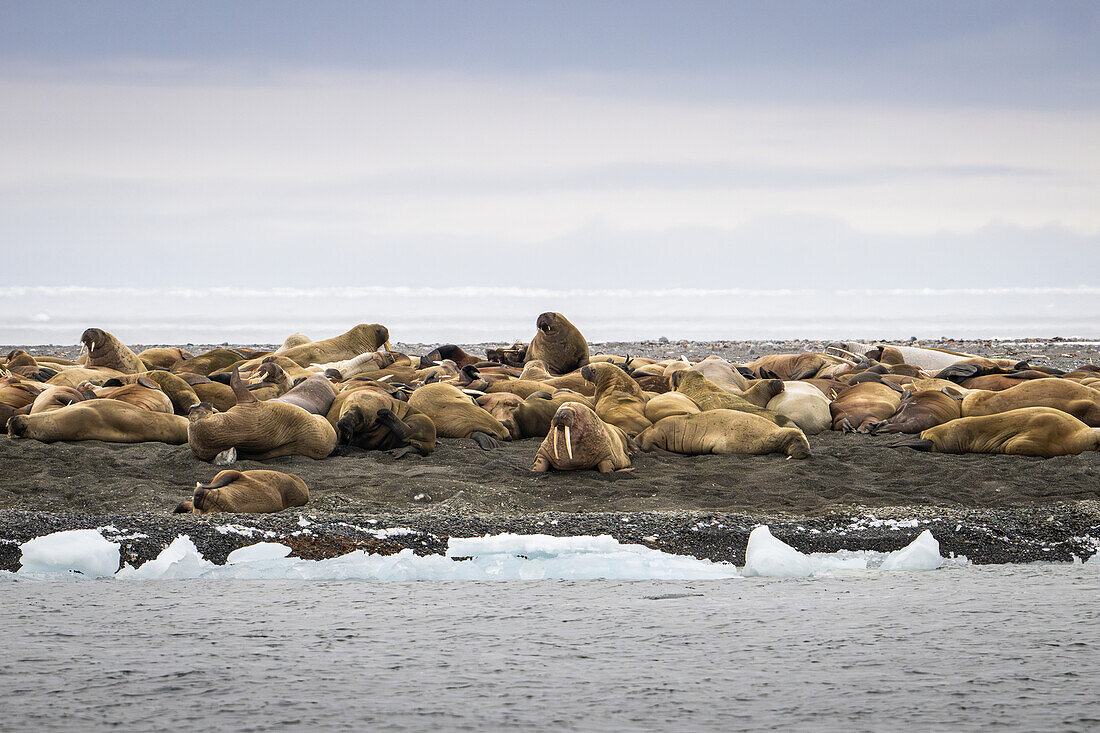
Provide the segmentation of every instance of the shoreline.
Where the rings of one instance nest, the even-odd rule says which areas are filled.
[[[270,468],[300,474],[311,488],[308,506],[269,515],[171,515],[197,480],[207,480],[221,469],[196,459],[187,447],[162,444],[42,443],[0,437],[0,570],[18,569],[20,542],[55,531],[114,526],[104,536],[148,535],[122,540],[124,561],[135,565],[152,558],[178,535],[188,534],[207,558],[222,563],[229,551],[267,538],[288,543],[301,558],[335,557],[357,548],[389,555],[407,547],[423,553],[442,553],[448,538],[507,532],[585,535],[604,534],[668,552],[742,564],[748,533],[756,524],[769,524],[774,535],[804,552],[899,549],[925,529],[932,529],[944,556],[964,555],[975,564],[1089,559],[1100,547],[1100,452],[1050,459],[973,455],[934,455],[891,449],[883,438],[827,432],[810,438],[813,458],[788,462],[774,456],[668,456],[638,454],[633,472],[604,476],[591,472],[532,475],[528,469],[540,441],[528,438],[486,453],[467,440],[441,440],[434,455],[394,460],[389,454],[352,450],[348,456],[315,461],[300,457],[237,462],[235,469]],[[592,343],[593,352],[698,358],[714,353],[743,362],[764,354],[820,350],[827,340]],[[939,347],[991,356],[1025,357],[1059,369],[1100,358],[1100,343],[1063,339],[934,342]],[[28,350],[74,356],[80,347],[37,346]],[[393,343],[408,353],[425,353],[437,345]],[[378,531],[403,527],[417,533],[395,534]],[[216,529],[227,525],[243,527],[243,534]],[[480,352],[489,344],[463,344],[469,350]]]

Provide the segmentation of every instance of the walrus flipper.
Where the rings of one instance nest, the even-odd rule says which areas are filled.
[[[981,369],[975,364],[959,364],[953,364],[943,369],[935,375],[935,378],[948,380],[958,383],[972,377],[976,376]]]
[[[391,411],[387,408],[382,408],[377,411],[376,415],[378,422],[387,427],[400,441],[406,441],[411,434],[412,430]]]
[[[479,431],[475,431],[470,433],[469,437],[483,450],[487,451],[501,448],[501,443],[494,437],[486,433]]]
[[[230,385],[233,390],[237,404],[251,403],[255,403],[259,401],[248,389],[241,378],[238,366],[234,366],[230,379]]]
[[[923,452],[930,452],[934,449],[934,444],[931,440],[923,439],[916,437],[907,437],[888,444],[888,447],[895,448],[909,448]]]

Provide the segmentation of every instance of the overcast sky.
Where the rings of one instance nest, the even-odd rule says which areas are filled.
[[[36,2],[0,2],[0,235],[7,285],[346,285],[489,284],[602,287],[975,287],[1100,284],[1100,2],[447,2]]]

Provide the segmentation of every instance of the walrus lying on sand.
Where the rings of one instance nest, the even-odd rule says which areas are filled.
[[[915,434],[955,419],[961,417],[961,400],[938,390],[926,390],[913,393],[903,399],[894,414],[884,420],[869,425],[869,432],[873,434],[886,433],[902,433]]]
[[[1047,458],[1066,455],[1075,455],[1085,451],[1100,450],[1100,428],[1092,428],[1063,411],[1047,407],[1027,407],[991,415],[960,418],[924,431],[920,435],[919,439],[908,439],[895,443],[893,447],[904,447],[943,453],[993,453]]]
[[[232,513],[272,513],[288,508],[307,505],[309,498],[309,491],[304,481],[297,475],[270,470],[251,470],[247,471],[225,470],[217,474],[209,484],[197,483],[192,499],[181,503],[174,512],[204,514],[221,512]]]
[[[576,470],[595,469],[602,472],[625,469],[630,466],[629,454],[632,450],[630,440],[622,429],[602,421],[593,410],[577,402],[566,402],[559,407],[552,418],[550,429],[539,448],[531,471],[545,472],[552,468],[559,470]]]
[[[1066,412],[1092,427],[1100,427],[1100,392],[1070,380],[1055,378],[1043,378],[1024,381],[1010,388],[1000,391],[975,391],[968,394],[962,399],[962,416],[967,417],[994,414],[1024,407],[1050,407]]]
[[[169,413],[149,411],[118,400],[104,399],[91,399],[54,410],[34,415],[17,415],[8,420],[8,436],[13,437],[30,438],[46,442],[92,440],[126,443],[157,441],[173,444],[187,443],[188,419]]]
[[[485,451],[497,446],[496,439],[504,440],[510,437],[508,429],[454,385],[438,383],[423,386],[415,390],[409,398],[408,404],[416,410],[428,416],[435,426],[438,437],[453,438],[471,438]]]
[[[645,417],[644,410],[647,399],[639,385],[621,367],[608,363],[591,363],[581,368],[581,375],[596,386],[592,400],[596,413],[603,421],[621,428],[629,435],[636,435],[650,426],[650,421]]]
[[[786,454],[790,458],[806,458],[812,455],[806,437],[799,428],[783,428],[760,416],[741,411],[718,409],[687,415],[666,417],[638,436],[638,442],[643,451],[657,449],[689,455],[714,454],[741,454],[758,455],[778,452]]]
[[[410,447],[425,456],[434,451],[437,436],[435,426],[431,419],[408,404],[385,393],[369,388],[362,388],[342,393],[336,397],[326,417],[336,431],[340,445],[350,445],[364,449],[385,451]]]
[[[222,452],[235,447],[238,457],[261,460],[286,455],[303,455],[316,459],[324,458],[331,454],[336,444],[336,432],[325,417],[312,414],[295,405],[274,401],[262,402],[257,400],[243,384],[238,370],[234,369],[231,386],[236,396],[237,404],[224,413],[214,413],[210,404],[202,403],[191,408],[187,423],[187,441],[196,456],[202,460],[210,460]]]

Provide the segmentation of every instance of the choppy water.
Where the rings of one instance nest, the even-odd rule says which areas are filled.
[[[791,580],[517,582],[323,583],[258,581],[16,582],[0,586],[4,639],[0,665],[4,728],[18,730],[123,728],[129,730],[197,729],[356,728],[377,723],[391,730],[478,730],[523,727],[586,730],[884,730],[1086,730],[1100,727],[1100,567],[1048,566],[954,567],[934,572]]]

